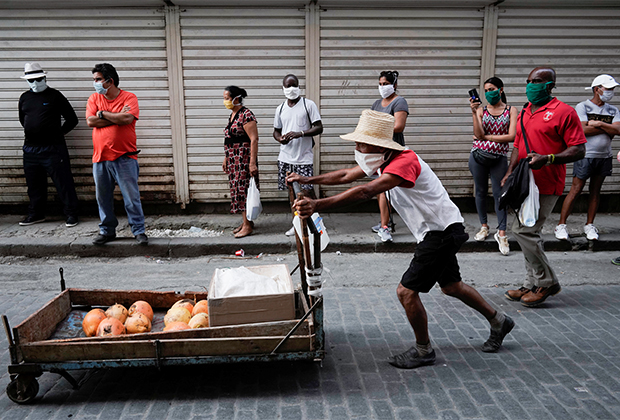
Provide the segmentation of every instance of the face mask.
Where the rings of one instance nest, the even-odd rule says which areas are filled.
[[[487,101],[490,105],[494,105],[498,103],[500,101],[501,97],[500,91],[498,88],[497,90],[489,91],[485,92],[485,97]]]
[[[107,94],[108,90],[109,89],[104,88],[102,82],[93,82],[93,85],[96,92],[103,95]]]
[[[535,105],[546,103],[551,97],[546,87],[554,82],[550,81],[545,83],[528,83],[526,87],[526,95],[529,102]]]
[[[223,101],[225,108],[231,110],[236,106],[234,103],[235,99],[236,99],[240,96],[238,96],[230,100],[225,100]]]
[[[293,100],[297,99],[300,95],[300,89],[301,88],[297,87],[292,86],[294,87],[283,87],[284,96],[288,99]]]
[[[392,85],[379,85],[378,89],[380,94],[383,99],[387,98],[392,95],[395,91],[394,86]]]
[[[613,98],[614,94],[614,90],[603,90],[599,95],[601,101],[606,102],[610,101]]]
[[[356,162],[364,172],[367,176],[371,176],[375,174],[380,167],[386,162],[386,153],[362,153],[355,149],[355,158]]]
[[[41,81],[32,81],[28,80],[28,85],[29,83],[30,88],[33,92],[38,93],[44,91],[47,87],[46,81],[45,79]]]

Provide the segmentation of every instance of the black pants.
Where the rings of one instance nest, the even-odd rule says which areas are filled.
[[[47,205],[47,176],[49,175],[53,182],[60,198],[63,204],[63,212],[67,217],[72,216],[77,217],[78,203],[73,176],[71,170],[69,156],[66,146],[62,145],[56,147],[54,151],[48,151],[37,153],[30,153],[24,152],[23,157],[24,171],[27,184],[30,203],[28,212],[29,216],[38,217],[44,217]]]

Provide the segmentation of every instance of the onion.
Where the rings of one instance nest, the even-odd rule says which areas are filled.
[[[164,318],[164,323],[167,327],[167,325],[172,322],[182,322],[187,323],[191,320],[191,315],[190,311],[183,307],[172,307],[167,313]]]
[[[128,317],[125,323],[125,327],[127,334],[131,334],[149,332],[151,331],[151,322],[146,315],[138,312],[133,315]]]
[[[141,300],[134,302],[131,306],[128,311],[128,316],[132,316],[137,313],[141,313],[145,315],[152,323],[153,319],[153,310],[149,303],[145,301]]]
[[[192,316],[194,316],[200,313],[203,313],[208,314],[208,301],[206,300],[201,300],[197,302],[192,311]]]
[[[188,324],[191,328],[204,328],[209,327],[209,318],[208,314],[203,313],[199,313],[194,316],[191,319]]]
[[[190,328],[188,324],[184,322],[172,322],[168,324],[167,324],[163,331],[174,331],[185,330],[190,329]]]
[[[99,324],[97,332],[97,336],[115,336],[125,334],[125,328],[123,324],[117,319],[112,317],[108,317]]]
[[[107,309],[105,313],[107,317],[112,317],[118,319],[123,325],[126,320],[128,315],[128,311],[127,310],[124,306],[119,304],[115,304]]]
[[[190,313],[191,314],[193,310],[194,306],[194,302],[190,299],[184,299],[176,302],[172,307],[173,308],[179,307],[183,307],[187,309]]]
[[[86,314],[83,320],[82,325],[84,331],[87,337],[91,337],[96,335],[98,326],[102,321],[106,319],[106,314],[101,308],[97,308],[93,309]]]

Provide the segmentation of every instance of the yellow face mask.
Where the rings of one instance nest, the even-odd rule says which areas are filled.
[[[230,110],[232,110],[234,107],[233,101],[231,100],[224,100],[223,102],[225,107]]]

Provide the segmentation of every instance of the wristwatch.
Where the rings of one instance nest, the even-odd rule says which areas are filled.
[[[104,119],[103,115],[103,111],[101,110],[100,109],[97,113],[97,117],[100,119]]]

